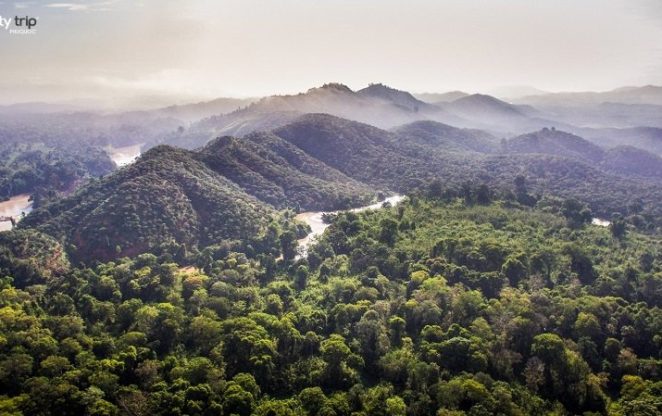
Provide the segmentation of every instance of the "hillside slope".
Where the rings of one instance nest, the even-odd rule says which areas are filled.
[[[514,178],[522,174],[526,179],[530,192],[567,198],[572,197],[587,202],[597,215],[608,218],[615,212],[623,212],[623,201],[640,201],[643,226],[654,227],[660,223],[662,182],[657,174],[660,159],[628,148],[608,153],[580,137],[559,131],[545,130],[518,137],[506,142],[504,151],[489,134],[431,123],[416,123],[391,132],[368,125],[324,114],[307,114],[270,133],[254,133],[242,139],[221,137],[197,152],[162,146],[150,150],[134,164],[87,186],[73,196],[36,210],[19,225],[23,228],[35,228],[65,242],[73,260],[108,259],[150,251],[162,244],[172,242],[189,247],[202,246],[223,240],[248,239],[256,236],[278,209],[289,207],[305,210],[332,210],[365,204],[378,191],[409,192],[439,179],[445,188],[461,191],[468,183],[481,184],[503,191],[512,190]]]
[[[507,151],[513,153],[541,153],[567,157],[573,157],[588,161],[597,162],[603,158],[604,150],[598,146],[580,137],[564,132],[558,130],[545,128],[545,129],[513,138],[507,141],[506,146]]]
[[[391,130],[395,134],[410,143],[429,146],[435,146],[444,151],[466,152],[466,151],[486,153],[491,153],[498,150],[498,140],[492,135],[484,131],[471,129],[462,129],[434,121],[420,121],[404,125]]]
[[[34,228],[67,242],[75,260],[95,259],[104,260],[150,251],[161,244],[173,241],[191,247],[199,243],[206,244],[223,239],[246,239],[256,234],[274,211],[269,207],[243,191],[235,184],[198,161],[191,152],[160,146],[149,151],[134,164],[85,187],[71,197],[53,203],[28,215],[20,224],[21,228]]]
[[[206,166],[240,186],[244,191],[273,206],[280,209],[296,205],[305,210],[336,209],[347,208],[367,202],[372,198],[372,192],[364,185],[332,169],[276,136],[264,133],[251,135],[245,139],[238,139],[226,136],[213,141],[197,154],[196,158],[204,162]]]

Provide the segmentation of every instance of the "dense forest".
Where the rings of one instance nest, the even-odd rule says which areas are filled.
[[[272,223],[253,248],[218,244],[199,251],[184,252],[175,248],[87,267],[72,267],[54,240],[27,230],[3,234],[17,248],[0,253],[1,286],[0,297],[0,410],[3,414],[112,415],[470,415],[578,414],[655,415],[662,413],[662,292],[662,256],[660,238],[640,234],[624,222],[614,221],[609,228],[590,225],[588,207],[574,200],[547,199],[530,209],[523,180],[511,194],[499,196],[484,187],[471,188],[462,196],[433,184],[397,206],[361,213],[345,213],[335,216],[329,229],[304,259],[295,255],[297,228],[290,215]],[[55,260],[37,264],[29,260],[41,255]]]
[[[211,141],[205,147],[192,151],[161,145],[148,150],[135,164],[91,183],[67,197],[46,205],[40,204],[18,227],[37,229],[61,240],[73,260],[90,263],[156,251],[171,240],[190,249],[199,248],[225,240],[246,240],[262,229],[278,210],[289,208],[299,211],[344,209],[365,204],[380,192],[415,192],[435,181],[459,194],[466,186],[482,184],[500,193],[508,192],[516,176],[525,177],[532,202],[551,196],[576,199],[588,204],[595,216],[608,220],[615,214],[642,232],[653,233],[661,227],[662,159],[642,150],[619,148],[606,151],[576,136],[549,128],[505,141],[476,130],[460,129],[433,122],[417,122],[389,132],[368,125],[323,114],[309,114],[271,132],[252,133],[242,138],[224,136]]]
[[[104,150],[89,146],[79,146],[75,149],[61,149],[48,147],[42,143],[22,144],[2,142],[0,146],[0,199],[4,199],[21,194],[33,194],[36,206],[40,206],[62,194],[69,193],[89,178],[96,178],[112,172],[116,167]]]
[[[369,201],[376,192],[315,159],[276,136],[262,135],[245,140],[219,138],[197,152],[163,146],[152,148],[135,163],[116,173],[94,181],[74,194],[36,210],[19,223],[20,228],[35,228],[62,241],[74,260],[88,262],[108,260],[157,250],[171,241],[188,249],[199,248],[226,240],[248,241],[263,230],[278,213],[275,208],[310,209],[330,208],[345,209]]]
[[[109,146],[125,146],[151,141],[154,137],[177,129],[182,121],[172,117],[179,115],[176,108],[150,112],[127,112],[115,114],[101,114],[80,111],[45,113],[38,113],[39,109],[27,105],[24,110],[19,109],[0,111],[0,199],[27,193],[33,195],[35,208],[69,194],[92,178],[98,178],[111,172],[117,168],[105,150]]]
[[[335,82],[300,94],[241,100],[223,99],[188,105],[112,114],[80,113],[34,114],[0,109],[0,199],[29,192],[35,207],[12,231],[0,232],[0,415],[182,415],[451,416],[470,415],[626,416],[662,414],[662,170],[657,131],[650,128],[582,128],[549,119],[552,113],[478,94],[465,94],[436,103],[423,102],[411,94],[378,84],[357,91]],[[140,158],[119,170],[107,154],[113,146],[144,144]],[[396,193],[407,196],[379,209],[354,210]],[[316,215],[326,228],[310,245],[304,238],[316,227],[306,215]]]

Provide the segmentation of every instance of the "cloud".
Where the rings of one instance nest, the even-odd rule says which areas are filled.
[[[107,11],[111,10],[110,6],[117,2],[117,0],[111,0],[102,2],[90,3],[85,4],[83,3],[50,3],[45,5],[46,8],[63,9],[69,11]]]
[[[71,3],[52,3],[47,5],[46,6],[46,7],[53,8],[62,8],[71,11],[88,10],[88,5]]]
[[[30,7],[30,6],[34,4],[34,2],[16,2],[15,1],[14,6],[16,9],[26,9]]]

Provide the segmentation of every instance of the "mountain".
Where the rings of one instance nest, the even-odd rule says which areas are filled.
[[[561,105],[550,106],[538,105],[537,107],[546,118],[556,120],[580,128],[629,128],[643,126],[662,127],[662,120],[660,116],[662,112],[662,106],[647,104],[628,104],[609,102],[595,104],[571,105],[567,106]]]
[[[275,214],[274,208],[299,207],[306,210],[320,209],[333,210],[365,204],[373,198],[376,190],[356,181],[316,159],[279,137],[262,132],[243,139],[222,136],[196,152],[164,146],[153,147],[136,162],[83,188],[75,194],[36,210],[20,223],[21,228],[33,228],[64,241],[74,260],[106,260],[156,250],[161,244],[173,241],[189,248],[225,240],[247,240],[256,236]]]
[[[488,95],[480,94],[472,94],[447,103],[438,104],[444,111],[466,121],[460,124],[451,124],[463,127],[468,127],[481,129],[508,135],[513,134],[519,134],[547,126],[558,125],[555,121],[544,119],[538,110],[530,106],[511,104]]]
[[[263,131],[278,128],[288,124],[304,114],[326,114],[371,125],[383,129],[388,129],[417,121],[428,120],[458,127],[484,130],[500,136],[516,135],[547,126],[554,126],[568,130],[573,126],[548,118],[536,108],[526,105],[514,105],[490,96],[478,94],[469,95],[459,92],[445,94],[443,99],[454,99],[447,102],[428,103],[405,91],[398,90],[382,84],[372,84],[356,92],[343,84],[329,83],[317,88],[312,88],[304,93],[292,95],[277,95],[263,98],[242,109],[226,114],[209,117],[160,137],[148,146],[160,143],[192,149],[200,147],[213,138],[224,135],[241,136],[257,131]]]
[[[304,210],[330,210],[365,204],[377,191],[413,192],[438,178],[448,189],[462,189],[468,183],[483,183],[494,189],[510,190],[517,175],[525,176],[531,192],[574,198],[587,202],[598,216],[607,216],[622,210],[622,200],[641,200],[644,213],[651,219],[660,218],[662,210],[658,203],[662,195],[662,180],[654,174],[660,159],[625,148],[605,155],[605,151],[580,137],[568,133],[547,129],[516,137],[497,146],[495,137],[480,131],[459,129],[433,122],[418,122],[389,131],[326,114],[306,114],[269,133],[252,133],[242,138],[220,137],[195,152],[160,145],[148,151],[135,163],[85,186],[73,195],[35,210],[18,225],[22,229],[33,228],[61,240],[74,261],[107,260],[157,249],[165,243],[187,248],[202,247],[225,240],[253,241],[283,207],[299,207]]]
[[[596,162],[602,160],[604,154],[604,150],[598,146],[578,136],[558,130],[545,128],[539,131],[519,136],[511,139],[506,142],[506,150],[511,153],[540,153],[566,157],[573,157],[587,161]]]
[[[230,137],[221,137],[211,142],[195,156],[207,166],[237,184],[242,190],[264,202],[281,209],[296,205],[305,210],[341,209],[362,204],[371,200],[374,193],[368,187],[331,168],[279,137],[269,133],[257,133],[242,139]]]
[[[459,98],[444,105],[443,108],[470,120],[489,120],[493,119],[500,123],[505,119],[507,120],[511,119],[538,115],[540,113],[534,108],[527,105],[514,105],[489,95],[479,94],[474,94]]]
[[[461,129],[441,123],[433,121],[419,121],[401,126],[391,130],[395,134],[407,142],[423,145],[433,146],[444,151],[493,153],[499,149],[499,143],[497,138],[490,134],[481,130],[469,129]]]
[[[627,145],[639,148],[656,154],[662,157],[662,128],[646,127],[618,129],[614,128],[600,129],[581,129],[580,134],[598,145],[605,147],[614,147],[622,145]]]
[[[402,91],[391,88],[382,84],[371,84],[367,87],[356,92],[358,95],[384,101],[385,102],[393,104],[408,111],[418,112],[422,110],[430,110],[434,111],[434,107],[416,98],[411,94],[405,91]]]
[[[83,188],[73,196],[58,201],[34,211],[18,224],[22,228],[33,228],[55,237],[69,246],[75,260],[106,260],[123,256],[130,256],[152,250],[161,244],[173,241],[191,248],[199,243],[207,244],[224,239],[247,239],[257,233],[274,213],[272,209],[241,190],[237,185],[207,167],[190,152],[163,146],[148,150],[137,162]]]
[[[571,106],[594,105],[609,102],[613,103],[632,104],[662,105],[662,86],[647,85],[639,87],[625,87],[603,92],[566,92],[539,94],[527,96],[517,99],[516,102],[538,106]]]
[[[619,146],[608,150],[605,154],[601,162],[601,167],[606,170],[619,173],[630,176],[636,175],[644,177],[662,179],[662,157],[632,146]]]
[[[415,97],[420,100],[425,102],[434,104],[437,103],[442,103],[454,101],[460,98],[468,96],[470,94],[460,91],[451,91],[444,93],[426,93],[414,94]]]
[[[215,115],[230,113],[241,108],[249,105],[259,99],[255,98],[247,98],[243,99],[233,98],[217,98],[217,99],[195,103],[170,106],[152,111],[166,117],[171,117],[187,121],[195,121]]]
[[[311,88],[305,93],[295,95],[273,96],[264,98],[245,109],[246,113],[290,112],[307,113],[325,113],[348,119],[362,122],[382,128],[392,127],[406,122],[424,118],[426,113],[437,113],[439,109],[414,98],[411,94],[393,89],[381,84],[374,84],[362,90],[355,92],[343,84],[332,83],[316,88]]]
[[[505,145],[505,151],[509,153],[544,154],[579,159],[593,164],[600,169],[611,174],[629,177],[640,177],[655,180],[662,180],[662,157],[632,146],[617,146],[606,150],[587,140],[572,134],[552,129],[543,129],[543,130],[516,137],[507,141]]]
[[[460,188],[467,183],[485,183],[497,189],[512,189],[514,179],[518,174],[527,177],[530,191],[552,195],[576,198],[589,204],[596,214],[608,217],[614,212],[622,212],[622,200],[642,199],[646,212],[653,216],[662,215],[657,199],[662,197],[662,183],[657,179],[631,175],[626,172],[608,170],[608,166],[601,167],[604,150],[578,136],[548,129],[513,139],[511,151],[508,141],[506,150],[493,154],[470,151],[447,151],[433,137],[423,135],[414,141],[396,130],[388,132],[368,125],[323,114],[309,114],[273,132],[315,158],[357,180],[378,187],[406,193],[439,178],[447,188]],[[402,131],[420,131],[421,126],[414,122],[413,128]]]
[[[69,104],[38,102],[25,102],[23,103],[19,103],[4,105],[0,105],[0,114],[14,115],[23,114],[41,114],[58,113],[84,111],[85,107]]]
[[[536,95],[546,94],[547,92],[543,90],[530,86],[524,85],[511,85],[509,86],[503,86],[490,89],[486,93],[500,98],[510,100],[522,97]]]
[[[408,156],[398,148],[394,136],[390,133],[372,126],[324,114],[307,114],[290,124],[274,130],[273,133],[298,147],[311,156],[355,179],[371,184],[396,189],[405,189],[408,178],[414,179],[420,169],[416,166],[416,160]]]
[[[626,87],[604,92],[572,92],[552,93],[522,97],[514,100],[516,104],[532,105],[542,113],[541,117],[563,123],[555,125],[569,131],[581,132],[573,127],[598,129],[607,128],[632,128],[644,126],[657,127],[662,127],[660,116],[662,112],[662,87],[649,85],[641,87]]]
[[[450,123],[464,123],[459,117],[447,113],[438,107],[419,100],[409,93],[391,88],[381,84],[373,84],[359,91],[354,91],[342,84],[330,83],[295,95],[277,95],[263,98],[247,107],[228,114],[208,118],[193,124],[185,130],[172,133],[161,138],[154,143],[163,143],[191,149],[202,146],[209,140],[220,135],[242,136],[249,133],[277,128],[293,121],[302,114],[324,113],[347,119],[365,123],[382,128],[389,128],[422,119],[437,119]]]

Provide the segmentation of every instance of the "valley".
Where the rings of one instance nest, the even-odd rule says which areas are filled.
[[[4,63],[0,70],[0,416],[662,416],[662,10],[660,0],[500,1],[187,0],[0,1],[0,13],[32,24],[29,36],[0,29]]]
[[[0,187],[11,199],[0,204],[0,215],[25,216],[14,228],[6,221],[0,234],[0,410],[11,414],[180,415],[238,414],[242,416],[291,415],[597,415],[655,414],[659,408],[662,259],[662,168],[656,128],[592,127],[571,125],[546,110],[481,94],[430,95],[427,103],[407,92],[376,84],[354,91],[341,84],[327,84],[300,94],[239,101],[229,99],[122,114],[0,115]]]

